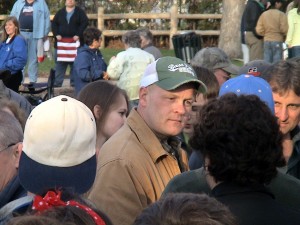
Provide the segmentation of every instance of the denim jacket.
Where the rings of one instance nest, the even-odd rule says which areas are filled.
[[[35,0],[33,6],[33,38],[39,39],[40,38],[46,37],[50,31],[50,13],[47,5],[45,1],[46,0]],[[10,14],[11,16],[15,16],[18,20],[20,15],[21,11],[25,4],[25,0],[17,0],[14,5]]]

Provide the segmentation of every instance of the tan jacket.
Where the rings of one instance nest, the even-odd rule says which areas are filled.
[[[275,9],[269,9],[262,14],[259,19],[256,26],[256,31],[259,35],[264,36],[264,41],[272,41],[283,42],[287,33],[288,29],[288,25],[287,18],[286,14],[285,14],[279,10]]]
[[[115,225],[131,225],[135,219],[145,207],[159,199],[164,189],[170,180],[176,175],[181,173],[176,158],[166,152],[155,135],[140,116],[134,108],[130,114],[125,125],[104,144],[100,151],[98,159],[98,164],[96,178],[95,182],[88,196],[89,199],[93,201],[100,210],[107,214]],[[188,170],[186,154],[181,148],[179,153],[183,169]]]

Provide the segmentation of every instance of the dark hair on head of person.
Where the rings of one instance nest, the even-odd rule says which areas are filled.
[[[1,99],[0,100],[0,109],[8,112],[13,114],[13,115],[20,123],[23,130],[24,131],[25,126],[27,117],[26,119],[25,111],[14,101],[7,99],[3,98]]]
[[[99,40],[101,38],[102,32],[98,29],[94,27],[88,27],[90,28],[86,28],[83,34],[84,39],[84,43],[89,46],[93,43],[94,40]]]
[[[56,219],[43,216],[29,215],[24,215],[20,216],[14,217],[7,222],[7,225],[76,225],[73,223],[63,223]]]
[[[290,59],[279,61],[273,64],[267,69],[264,72],[261,76],[264,79],[268,81],[272,89],[272,92],[277,93],[281,95],[284,94],[290,90],[291,90],[298,96],[300,96],[300,66],[299,61],[300,61],[298,57]]]
[[[140,36],[144,37],[144,38],[150,42],[148,43],[152,45],[153,43],[153,35],[149,29],[145,27],[139,27],[141,28],[137,28],[136,30]]]
[[[268,1],[270,4],[269,10],[271,8],[275,8],[276,3],[279,3],[277,2],[282,3],[285,1],[281,0],[268,0]]]
[[[79,93],[77,99],[83,103],[94,113],[94,106],[99,105],[101,109],[101,114],[100,119],[96,119],[97,132],[102,129],[103,124],[104,125],[103,121],[105,121],[108,114],[112,106],[119,102],[121,95],[125,98],[128,109],[129,107],[129,99],[126,91],[120,88],[116,85],[108,81],[102,80],[92,82],[85,86]],[[126,116],[128,116],[128,110]]]
[[[130,47],[136,48],[140,48],[141,46],[141,39],[137,31],[129,31],[124,34],[123,34],[122,38],[122,42],[125,44],[126,44]]]
[[[60,190],[49,190],[45,195],[39,196],[35,196],[32,204],[32,208],[28,209],[25,215],[34,215],[37,217],[44,217],[57,220],[63,224],[86,225],[95,225],[99,224],[112,225],[112,223],[106,214],[96,208],[92,202],[85,198],[75,193],[70,189],[62,189]],[[102,223],[96,223],[96,221],[102,221]]]
[[[198,124],[195,126],[194,133],[190,141],[192,147],[200,150],[204,158],[208,160],[207,170],[216,182],[234,182],[241,185],[262,184],[267,184],[277,175],[277,167],[281,167],[285,165],[282,149],[282,137],[276,117],[272,113],[269,107],[255,95],[242,95],[238,96],[233,93],[228,93],[217,99],[212,100],[202,107],[199,113],[199,117]]]
[[[170,193],[160,199],[143,210],[141,214],[137,217],[133,225],[200,225],[237,225],[237,222],[235,218],[226,206],[219,202],[215,199],[210,197],[205,194],[183,193]]]
[[[16,30],[15,33],[16,35],[20,34],[20,31],[18,19],[14,16],[8,16],[3,22],[1,27],[2,33],[1,42],[4,42],[8,37],[8,35],[6,31],[5,30],[5,25],[8,21],[12,21],[15,26],[16,26]]]
[[[204,95],[204,97],[208,100],[213,99],[218,97],[220,87],[218,82],[213,72],[207,68],[195,65],[193,66],[192,66],[195,72],[196,72],[197,78],[205,84],[207,88],[207,92]]]

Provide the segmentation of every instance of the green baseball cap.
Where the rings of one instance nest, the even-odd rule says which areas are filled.
[[[197,78],[196,74],[192,67],[181,59],[174,57],[166,56],[168,57],[163,57],[158,59],[154,62],[148,65],[145,70],[140,82],[140,87],[146,87],[150,85],[154,84],[165,90],[173,90],[185,84],[190,83],[194,83],[199,92],[206,93],[207,88],[205,84]]]

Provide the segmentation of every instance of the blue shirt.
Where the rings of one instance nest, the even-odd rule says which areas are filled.
[[[33,30],[33,3],[29,3],[26,1],[24,6],[21,11],[19,18],[20,25],[20,29],[28,29]]]

